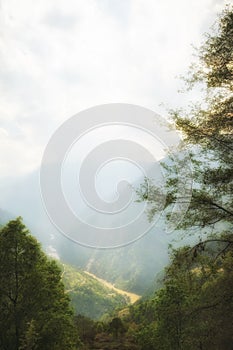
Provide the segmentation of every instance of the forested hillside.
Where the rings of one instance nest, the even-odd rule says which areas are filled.
[[[104,285],[96,279],[86,273],[80,269],[75,268],[68,265],[63,264],[61,268],[63,269],[62,275],[62,279],[64,283],[66,289],[66,293],[68,293],[71,299],[71,305],[73,306],[75,314],[81,314],[85,316],[89,317],[93,319],[98,319],[106,314],[110,313],[115,309],[124,307],[128,305],[130,301],[128,297],[124,295],[118,293],[114,290]]]
[[[232,349],[233,337],[232,313],[233,309],[233,243],[231,235],[225,233],[218,237],[208,239],[193,247],[187,246],[171,252],[171,264],[167,267],[163,281],[163,287],[144,300],[120,310],[119,306],[125,303],[125,299],[114,294],[113,300],[109,298],[110,290],[99,285],[100,283],[84,273],[67,266],[59,268],[55,262],[44,255],[35,239],[28,233],[21,221],[18,219],[10,222],[1,231],[0,237],[1,281],[1,303],[0,326],[2,331],[0,339],[1,349],[29,349],[29,346],[39,346],[45,349],[71,349],[76,347],[82,349],[180,349]],[[82,315],[91,314],[91,319],[101,316],[104,311],[106,316],[102,320],[94,321]],[[74,311],[69,307],[69,294],[75,307]],[[66,291],[61,281],[62,274],[66,287]],[[118,306],[118,310],[114,310],[114,306]]]
[[[133,327],[135,339],[142,349],[215,349],[224,349],[228,350],[232,349],[233,339],[233,324],[232,320],[233,310],[233,240],[227,250],[223,236],[221,242],[199,246],[197,250],[189,247],[185,247],[172,253],[172,262],[167,269],[163,288],[156,293],[152,298],[131,308],[130,316],[126,319],[129,323],[129,327]],[[227,245],[230,238],[226,238]]]

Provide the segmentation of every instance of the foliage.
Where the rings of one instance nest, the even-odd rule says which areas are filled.
[[[64,287],[61,281],[61,275],[60,270],[55,262],[48,259],[41,249],[37,241],[31,236],[26,228],[23,224],[21,218],[9,222],[0,232],[0,327],[1,331],[0,336],[0,348],[9,350],[28,349],[42,349],[46,350],[75,349],[78,342],[78,338],[73,323],[72,312],[69,306],[69,299],[67,295],[64,291]]]
[[[179,228],[186,229],[192,227],[205,227],[210,233],[210,229],[219,232],[223,226],[230,228],[233,222],[233,199],[232,195],[233,185],[233,113],[232,78],[233,74],[233,16],[232,7],[227,7],[220,17],[218,27],[213,35],[207,35],[205,42],[199,51],[199,66],[194,66],[187,80],[190,87],[201,81],[206,85],[206,97],[202,103],[192,107],[188,112],[175,111],[171,113],[177,129],[182,132],[184,140],[184,148],[189,150],[193,166],[193,176],[194,182],[191,202],[185,218]],[[177,183],[176,164],[163,164],[168,178],[165,189],[159,189],[159,192],[166,192],[167,200],[167,207],[172,206],[177,199]],[[152,185],[150,191],[145,191],[144,183],[138,191],[140,200],[146,200],[151,203],[152,208],[149,214],[153,217],[156,212],[156,203],[157,199],[156,190]],[[182,197],[179,201],[188,202],[188,197]]]
[[[75,326],[77,330],[80,337],[80,339],[83,343],[87,343],[90,344],[94,341],[96,334],[102,330],[101,325],[102,327],[102,324],[82,315],[76,315],[74,321],[75,319]]]
[[[135,331],[135,337],[142,350],[152,349],[175,350],[197,349],[230,350],[233,342],[233,326],[232,322],[233,304],[233,297],[232,293],[233,281],[233,245],[224,255],[216,256],[216,246],[209,242],[208,253],[204,250],[200,251],[194,256],[190,254],[190,247],[186,247],[173,251],[172,262],[167,268],[164,283],[164,287],[157,292],[153,298],[137,304],[130,309],[130,314],[127,321],[138,325]]]
[[[233,339],[233,325],[232,321],[233,305],[232,285],[233,281],[233,241],[232,234],[233,212],[233,198],[232,194],[233,186],[233,108],[232,84],[233,62],[233,16],[232,7],[228,6],[220,17],[218,26],[214,34],[206,36],[206,40],[199,52],[199,64],[192,67],[192,71],[187,80],[190,89],[197,83],[202,82],[206,88],[206,95],[201,104],[194,106],[187,112],[173,111],[172,116],[178,130],[182,131],[184,142],[182,146],[189,150],[193,166],[193,173],[194,181],[191,202],[185,217],[179,228],[185,229],[196,228],[204,228],[210,234],[207,239],[201,241],[193,247],[185,247],[173,252],[172,261],[166,271],[163,288],[155,294],[154,298],[133,307],[131,311],[131,322],[138,322],[139,329],[135,333],[142,350],[150,349],[174,350],[199,349],[228,350],[232,349]],[[161,189],[156,188],[153,184],[148,187],[145,182],[138,191],[139,199],[148,201],[151,205],[150,218],[154,216],[157,210],[157,199],[165,192],[167,196],[166,211],[169,219],[169,210],[177,199],[178,191],[178,175],[175,166],[171,159],[163,164],[167,177],[167,182],[165,188]],[[148,308],[153,313],[149,323],[147,320]],[[182,196],[181,201],[185,203],[189,199]]]
[[[109,329],[112,334],[113,334],[116,339],[118,338],[119,334],[121,334],[125,332],[126,331],[121,319],[118,317],[114,317],[109,324]]]

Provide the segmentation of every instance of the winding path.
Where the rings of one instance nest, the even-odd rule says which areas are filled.
[[[118,293],[122,295],[126,295],[130,300],[131,305],[141,298],[141,296],[136,294],[132,293],[116,288],[114,285],[107,281],[98,277],[95,275],[87,271],[84,271],[86,274],[94,278],[104,285],[105,286],[111,289],[116,291]]]

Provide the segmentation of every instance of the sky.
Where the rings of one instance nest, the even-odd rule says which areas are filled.
[[[91,0],[42,0],[38,1],[24,0],[1,0],[0,5],[0,170],[0,179],[22,176],[33,171],[39,167],[45,146],[56,129],[71,116],[87,108],[101,104],[116,102],[137,104],[149,108],[162,115],[167,114],[166,109],[183,106],[188,103],[188,97],[177,93],[182,84],[177,76],[185,74],[192,60],[194,51],[192,45],[199,46],[203,40],[203,33],[208,31],[216,18],[216,14],[224,8],[225,0]]]

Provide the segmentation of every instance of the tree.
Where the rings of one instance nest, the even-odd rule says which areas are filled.
[[[151,337],[154,341],[155,347],[166,350],[175,349],[196,349],[231,350],[233,342],[233,326],[232,322],[233,302],[232,290],[233,244],[232,230],[233,218],[233,103],[232,91],[233,65],[233,14],[232,7],[228,6],[219,17],[218,25],[212,35],[206,35],[205,42],[199,51],[199,64],[191,66],[191,72],[186,80],[189,89],[200,83],[204,86],[205,96],[200,104],[194,105],[188,112],[180,111],[172,111],[171,115],[177,129],[183,133],[183,142],[182,146],[189,150],[193,166],[193,174],[194,182],[191,203],[184,219],[178,227],[186,232],[194,228],[201,232],[207,232],[210,236],[191,247],[186,247],[173,252],[172,261],[167,270],[163,289],[157,293],[155,301],[155,319],[156,325],[151,332]],[[147,200],[151,205],[149,219],[153,218],[157,210],[157,200],[166,193],[166,212],[169,220],[170,210],[178,198],[178,184],[176,166],[170,159],[162,164],[167,174],[166,188],[159,188],[146,181],[138,190],[139,200]],[[186,202],[190,198],[182,197],[181,201]]]
[[[20,350],[34,350],[38,349],[38,344],[37,346],[39,335],[36,330],[35,322],[33,319],[28,325],[28,329],[26,330],[25,335],[22,341],[22,343],[20,347]]]
[[[186,80],[189,88],[200,82],[205,88],[206,93],[201,104],[195,105],[187,112],[173,111],[171,114],[177,129],[182,132],[184,140],[184,147],[189,149],[193,165],[193,174],[194,182],[191,203],[184,219],[179,228],[186,229],[195,227],[204,228],[208,232],[220,232],[225,231],[228,238],[232,243],[231,232],[233,221],[233,198],[232,194],[233,186],[233,98],[232,94],[233,84],[233,14],[232,7],[228,6],[221,15],[217,27],[212,35],[206,35],[206,41],[199,51],[199,63],[191,67],[191,72]],[[170,164],[163,164],[168,176],[166,185],[167,199],[166,205],[168,210],[177,199],[177,180],[175,167]],[[151,184],[149,192],[143,183],[138,192],[140,200],[148,200],[151,204],[150,217],[153,217],[156,211],[156,203],[158,196],[165,189],[159,189]],[[179,200],[184,202],[189,199],[184,197]]]
[[[118,339],[119,334],[121,334],[125,332],[126,331],[124,325],[122,321],[119,317],[114,317],[116,318],[113,318],[109,324],[109,328],[110,332],[112,332],[115,338]]]
[[[77,328],[80,338],[83,343],[91,343],[94,341],[95,337],[98,332],[97,325],[97,323],[91,319],[82,315],[79,315],[75,316],[75,327]],[[99,324],[99,329],[101,329],[100,327],[103,325]]]
[[[48,258],[42,251],[36,239],[31,236],[22,222],[21,217],[9,222],[0,232],[0,327],[1,331],[0,336],[0,348],[9,350],[28,349],[58,350],[63,349],[75,349],[78,342],[78,338],[73,325],[72,312],[69,305],[69,299],[64,290],[64,287],[61,281],[61,273],[56,263]]]

